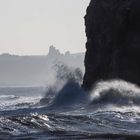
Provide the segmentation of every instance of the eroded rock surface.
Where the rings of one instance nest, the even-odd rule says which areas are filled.
[[[86,33],[87,37],[85,63],[86,72],[84,78],[83,87],[90,90],[94,83],[100,80],[105,80],[115,78],[121,79],[140,85],[140,0],[91,0],[89,7],[87,9],[87,13],[85,17]]]

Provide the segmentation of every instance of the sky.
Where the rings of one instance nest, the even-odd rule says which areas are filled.
[[[48,51],[50,45],[53,45],[63,53],[69,50],[71,53],[84,52],[85,50],[85,45],[86,39],[84,21],[85,12],[90,0],[0,0],[0,54],[5,53],[15,54],[22,55],[47,55]]]

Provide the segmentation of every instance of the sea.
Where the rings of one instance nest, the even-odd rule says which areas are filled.
[[[120,80],[100,81],[94,86],[92,91],[85,91],[81,88],[80,84],[72,80],[68,81],[60,87],[55,86],[49,87],[0,87],[0,140],[67,140],[132,140],[140,140],[140,90],[137,86],[127,82]]]

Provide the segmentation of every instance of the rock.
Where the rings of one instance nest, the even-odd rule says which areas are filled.
[[[140,85],[140,1],[138,0],[91,0],[91,1],[87,9],[87,13],[85,17],[86,34],[87,38],[86,49],[87,49],[85,57],[85,74],[83,83],[83,87],[88,90],[92,88],[92,87],[96,82],[101,80],[116,79],[121,79]]]

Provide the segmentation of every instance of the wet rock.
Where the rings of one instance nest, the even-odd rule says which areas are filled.
[[[86,70],[83,83],[83,87],[86,89],[91,89],[94,84],[98,81],[102,80],[115,79],[113,78],[121,79],[140,85],[140,1],[138,0],[91,0],[91,1],[87,9],[87,13],[85,17],[85,21],[87,41],[86,45],[85,66]]]

